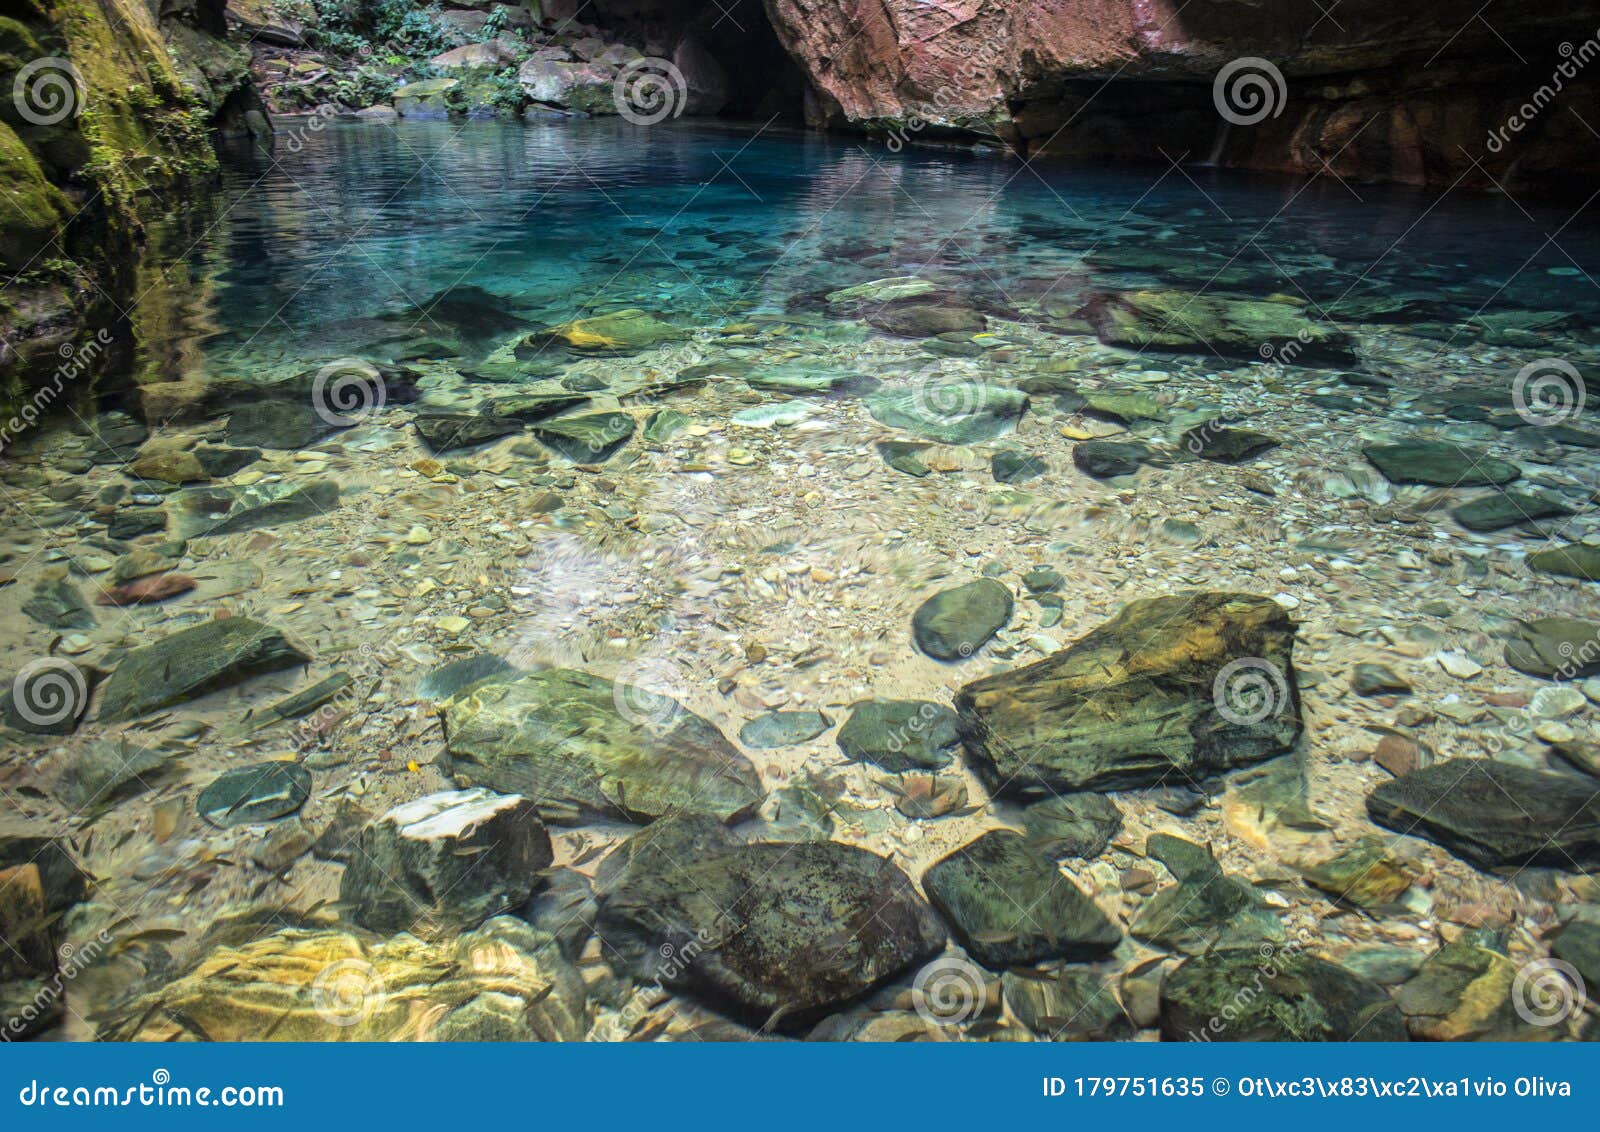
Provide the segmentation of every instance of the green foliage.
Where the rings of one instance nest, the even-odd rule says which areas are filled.
[[[398,84],[395,77],[379,69],[363,66],[337,81],[335,88],[337,100],[347,106],[366,107],[388,102]]]
[[[514,115],[519,114],[526,100],[521,83],[517,78],[517,67],[507,67],[493,76],[491,80],[491,93],[487,104],[494,106],[496,110]]]
[[[376,49],[386,54],[431,55],[447,49],[451,44],[452,29],[443,21],[441,9],[434,5],[417,5],[411,0],[314,0],[318,15],[318,26],[307,30],[309,40],[320,49],[343,55],[372,54]]]

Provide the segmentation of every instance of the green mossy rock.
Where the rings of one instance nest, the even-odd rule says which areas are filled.
[[[1521,470],[1510,462],[1448,442],[1414,441],[1399,444],[1368,446],[1361,453],[1392,483],[1399,485],[1418,484],[1448,487],[1510,484],[1521,476]]]
[[[948,766],[959,743],[956,715],[948,707],[931,702],[914,700],[874,701],[856,703],[837,737],[838,745],[848,759],[867,762],[893,774],[913,770],[934,770]]]
[[[288,641],[279,630],[246,618],[231,618],[205,622],[128,652],[105,684],[97,719],[102,723],[124,722],[242,681],[256,674],[305,664],[311,659]]]
[[[1292,659],[1294,628],[1285,611],[1270,599],[1246,594],[1203,592],[1134,601],[1108,622],[1064,650],[1034,664],[967,684],[955,699],[965,744],[979,771],[995,788],[1011,794],[1054,793],[1158,784],[1173,778],[1190,781],[1291,750],[1303,727]]]
[[[1300,951],[1265,952],[1256,948],[1221,950],[1188,959],[1165,978],[1161,992],[1161,1034],[1168,1041],[1405,1041],[1407,1036],[1401,1017],[1382,987],[1340,966]]]
[[[672,812],[710,815],[728,822],[748,815],[765,796],[758,774],[749,761],[714,725],[669,698],[571,669],[548,669],[509,680],[476,685],[443,704],[451,771],[459,781],[534,799],[547,821],[571,821],[582,815],[648,821]]]
[[[1017,391],[985,382],[941,381],[933,380],[912,388],[883,388],[865,398],[865,405],[873,418],[884,425],[905,430],[923,439],[942,443],[964,445],[994,439],[1013,430],[1027,408],[1027,396]]]
[[[938,593],[926,600],[914,613],[912,621],[913,635],[918,648],[928,656],[945,661],[956,661],[969,658],[1012,619],[1014,605],[1011,593],[1003,584],[991,578],[982,578],[973,582]]]
[[[1085,312],[1098,337],[1107,344],[1138,349],[1157,349],[1257,359],[1271,356],[1284,364],[1313,365],[1348,363],[1355,360],[1354,345],[1348,334],[1330,323],[1313,319],[1299,302],[1234,298],[1177,290],[1145,290],[1096,295],[1089,303]]]
[[[1527,561],[1531,568],[1541,572],[1572,577],[1590,581],[1600,581],[1600,547],[1579,543],[1556,547],[1530,554]]]

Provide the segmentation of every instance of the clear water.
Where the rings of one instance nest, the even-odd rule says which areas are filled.
[[[1429,322],[1452,325],[1484,312],[1561,310],[1585,324],[1600,316],[1600,289],[1577,266],[1594,263],[1600,235],[1564,210],[1528,207],[1504,198],[1183,170],[1028,167],[992,155],[918,149],[895,153],[878,144],[786,132],[696,127],[646,128],[599,122],[541,127],[482,123],[348,126],[285,135],[275,152],[231,152],[215,221],[192,251],[204,281],[208,365],[223,373],[247,372],[265,362],[332,355],[368,344],[373,328],[361,320],[413,311],[443,289],[470,283],[495,293],[529,320],[557,322],[588,312],[643,305],[685,325],[701,325],[749,310],[783,310],[790,297],[896,274],[924,274],[950,288],[1013,304],[1047,296],[1061,304],[1092,288],[1160,283],[1232,294],[1283,293],[1308,300],[1337,323],[1351,302],[1374,297],[1416,299]]]

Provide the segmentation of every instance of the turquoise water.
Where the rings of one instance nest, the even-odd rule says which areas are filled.
[[[422,124],[345,126],[284,136],[275,152],[231,152],[220,197],[223,216],[195,251],[216,286],[209,360],[226,372],[282,350],[316,357],[362,347],[372,328],[360,320],[414,310],[444,289],[470,283],[504,298],[507,308],[532,321],[558,322],[585,313],[642,305],[688,325],[753,311],[780,311],[803,295],[891,275],[919,274],[1000,307],[1046,298],[1063,307],[1091,288],[1161,284],[1235,294],[1282,293],[1307,300],[1335,323],[1362,317],[1372,300],[1409,300],[1406,312],[1381,317],[1446,326],[1446,341],[1466,318],[1518,311],[1560,311],[1572,325],[1600,316],[1600,292],[1575,264],[1593,263],[1600,236],[1568,213],[1497,198],[1385,187],[1144,167],[1111,170],[1042,163],[1035,169],[991,154],[922,150],[893,153],[877,143],[785,132],[703,127],[642,128],[601,122],[547,126]]]

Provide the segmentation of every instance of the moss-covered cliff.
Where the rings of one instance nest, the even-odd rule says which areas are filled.
[[[207,29],[208,21],[222,27],[219,0],[193,0],[191,6],[164,4],[159,14],[142,0],[0,0],[0,194],[0,366],[0,424],[42,388],[53,398],[81,397],[106,370],[126,364],[135,335],[135,263],[145,221],[181,198],[184,190],[213,176],[217,166],[207,133],[247,80],[247,57]],[[72,356],[70,380],[62,383],[58,370]],[[97,344],[87,360],[79,345]]]

